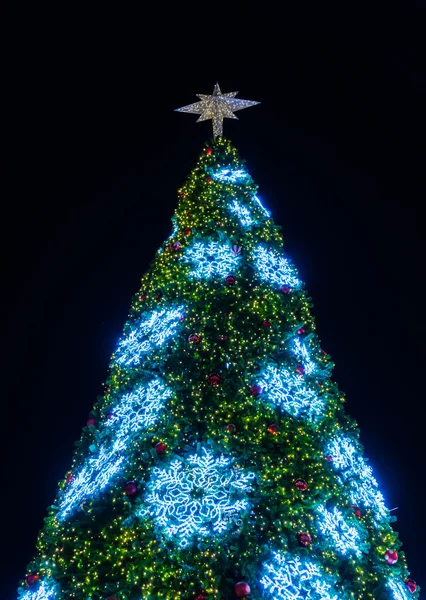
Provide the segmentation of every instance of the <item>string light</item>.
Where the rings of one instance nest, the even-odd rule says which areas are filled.
[[[316,370],[316,366],[312,359],[311,359],[309,351],[305,344],[301,342],[299,338],[295,338],[293,344],[293,351],[295,355],[303,364],[305,372],[308,375],[312,374]]]
[[[250,210],[246,207],[239,203],[234,199],[230,206],[230,211],[236,214],[242,226],[247,227],[253,224],[253,219],[252,219]]]
[[[323,517],[319,522],[320,531],[327,537],[331,538],[337,551],[341,554],[345,555],[352,552],[359,558],[362,554],[359,548],[360,534],[356,528],[347,524],[341,512],[335,506],[331,512],[321,505],[317,508],[317,512]]]
[[[220,181],[224,182],[235,183],[239,183],[248,179],[249,177],[248,173],[242,169],[235,169],[223,168],[213,173],[213,178]]]
[[[254,199],[260,207],[266,216],[269,218],[271,217],[271,213],[264,207],[262,203],[258,197],[259,196],[254,196]]]
[[[292,267],[287,259],[272,252],[267,250],[263,245],[258,245],[254,253],[255,268],[259,277],[269,283],[279,286],[287,285],[296,288],[300,287],[301,283],[297,277],[294,268]]]
[[[54,590],[47,581],[43,581],[38,585],[36,590],[30,590],[32,589],[27,590],[20,596],[20,600],[53,600],[55,596]]]
[[[392,578],[387,580],[387,586],[392,592],[394,600],[409,600],[411,596],[406,587],[399,582]]]
[[[152,515],[160,529],[169,539],[178,540],[179,547],[187,547],[193,538],[201,538],[224,532],[230,528],[231,517],[246,510],[250,504],[244,497],[251,488],[250,482],[256,477],[253,473],[248,473],[231,466],[232,461],[222,455],[216,459],[211,452],[202,447],[202,455],[195,454],[189,457],[185,463],[180,460],[173,460],[167,469],[154,468],[148,487],[149,492],[145,500],[148,508],[141,511],[141,516],[148,514]]]
[[[230,244],[223,244],[213,241],[207,242],[196,242],[186,250],[184,257],[184,261],[192,266],[189,275],[196,279],[209,279],[215,276],[225,277],[236,270],[240,262],[240,256],[233,254]]]
[[[264,574],[260,582],[272,598],[278,597],[287,600],[305,599],[314,600],[338,600],[338,596],[333,593],[331,583],[326,583],[323,571],[316,562],[302,559],[298,556],[292,557],[287,556],[275,551],[273,563],[264,564]]]

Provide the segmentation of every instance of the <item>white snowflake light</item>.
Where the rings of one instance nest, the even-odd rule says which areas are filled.
[[[54,591],[51,587],[46,581],[42,581],[38,587],[34,590],[27,590],[20,596],[20,600],[53,600],[55,595]]]
[[[250,210],[246,207],[239,203],[235,199],[230,205],[230,211],[238,217],[239,221],[242,226],[247,227],[253,224],[253,219],[252,219]]]
[[[203,448],[202,455],[192,455],[184,462],[177,460],[172,461],[167,469],[154,468],[148,488],[148,494],[145,499],[148,507],[140,512],[141,516],[148,514],[154,517],[156,523],[168,539],[176,540],[181,548],[188,546],[193,538],[202,538],[229,530],[231,518],[248,509],[249,504],[245,497],[251,487],[250,483],[255,477],[253,473],[248,473],[233,467],[231,459],[221,456],[215,459],[211,452]]]
[[[359,532],[355,527],[350,526],[346,523],[342,513],[335,507],[330,511],[323,506],[318,506],[317,511],[322,517],[319,523],[320,532],[332,540],[337,552],[343,555],[350,553],[354,553],[359,558],[362,554],[359,548],[359,542],[361,537]]]
[[[149,427],[157,420],[167,398],[171,396],[171,390],[164,386],[159,380],[155,379],[146,385],[138,387],[134,392],[124,395],[114,410],[113,416],[106,422],[105,427],[110,428],[116,427],[114,434],[114,441],[111,447],[101,446],[97,456],[88,458],[78,474],[72,481],[62,497],[58,518],[61,521],[68,517],[86,498],[92,498],[103,491],[115,476],[121,472],[124,465],[125,458],[124,453],[128,447],[130,442],[140,431]]]
[[[350,487],[351,493],[351,502],[355,505],[361,505],[372,510],[379,519],[385,517],[388,511],[385,505],[384,498],[378,488],[377,482],[373,475],[372,467],[368,466],[363,458],[357,450],[351,439],[342,435],[343,436],[336,436],[327,446],[326,453],[331,455],[333,459],[332,463],[335,469],[340,470],[340,476],[342,481],[347,481]]]
[[[248,179],[249,177],[248,173],[242,169],[235,169],[223,168],[218,171],[212,174],[213,178],[220,181],[230,183],[239,183],[244,181]]]
[[[258,276],[265,281],[278,286],[287,285],[294,288],[298,288],[301,284],[300,280],[296,276],[294,268],[290,264],[288,260],[267,250],[264,246],[260,245],[256,249],[254,255],[255,266]]]
[[[223,278],[233,273],[237,268],[240,262],[240,256],[235,255],[232,251],[231,246],[232,245],[212,241],[208,242],[197,242],[187,249],[184,255],[183,260],[191,266],[190,276],[196,279],[209,279],[214,276],[218,276]]]
[[[143,355],[148,353],[156,347],[160,346],[171,336],[175,333],[184,312],[184,306],[180,306],[170,309],[164,308],[153,312],[144,316],[136,327],[124,339],[120,341],[116,353],[116,360],[120,365],[131,366],[138,365]]]
[[[387,583],[387,587],[392,591],[393,599],[396,600],[408,600],[411,596],[406,587],[399,582],[394,579],[389,579]]]
[[[315,370],[316,366],[312,359],[311,359],[309,351],[306,344],[302,343],[299,338],[295,338],[293,346],[293,352],[297,358],[299,360],[303,363],[304,369],[306,374],[308,375],[312,374]]]
[[[292,373],[283,367],[279,368],[269,365],[263,372],[261,380],[259,384],[265,393],[266,397],[274,404],[287,412],[294,417],[302,417],[313,422],[317,421],[322,415],[324,411],[325,405],[324,401],[315,394],[315,392],[307,387],[302,376],[296,373]]]
[[[264,565],[264,575],[260,582],[270,597],[286,600],[338,600],[338,596],[333,593],[331,584],[325,581],[325,577],[321,568],[316,562],[303,559],[297,556],[293,557],[276,552],[272,562]]]

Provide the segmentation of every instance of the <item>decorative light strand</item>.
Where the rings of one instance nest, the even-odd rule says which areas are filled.
[[[230,205],[230,212],[235,213],[238,218],[241,225],[245,227],[248,227],[254,223],[253,219],[252,219],[250,210],[246,207],[239,203],[235,199]]]
[[[356,528],[347,524],[341,512],[335,506],[331,512],[325,508],[322,504],[316,509],[322,518],[319,522],[319,526],[320,530],[327,538],[331,538],[338,553],[345,555],[349,553],[353,553],[359,558],[362,554],[359,546],[359,542],[361,538],[360,534]]]
[[[42,581],[35,590],[30,590],[32,589],[27,590],[20,596],[20,600],[53,600],[55,596],[55,592],[53,588],[46,581]]]
[[[241,183],[249,178],[249,174],[242,169],[236,169],[222,168],[212,174],[213,178],[220,181],[224,182],[233,183]]]
[[[235,272],[240,262],[240,256],[233,254],[230,244],[223,244],[213,241],[207,242],[196,242],[186,250],[183,261],[191,265],[190,276],[196,279],[210,279],[214,276],[218,276],[223,278]]]
[[[408,600],[411,596],[406,587],[399,582],[392,578],[389,578],[387,582],[387,586],[392,592],[394,600]]]
[[[316,369],[316,365],[311,358],[309,351],[307,347],[299,338],[295,338],[293,344],[293,352],[295,355],[303,364],[306,375],[311,375]]]
[[[281,256],[275,254],[271,251],[268,251],[264,246],[260,245],[255,249],[254,256],[255,267],[259,277],[269,283],[279,286],[287,285],[294,288],[300,287],[301,282],[297,277],[294,269],[290,264],[288,260]]]

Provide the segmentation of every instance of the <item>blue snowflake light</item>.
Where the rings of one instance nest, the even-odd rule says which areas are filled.
[[[383,496],[379,490],[377,482],[373,475],[372,468],[368,466],[363,458],[357,450],[351,439],[342,435],[343,436],[336,436],[327,446],[326,452],[333,457],[333,465],[336,470],[340,471],[340,478],[342,482],[347,481],[350,487],[351,493],[351,502],[355,505],[360,505],[370,509],[375,513],[379,519],[385,517],[388,513]]]
[[[159,380],[155,379],[145,386],[138,387],[134,392],[124,395],[114,410],[113,416],[105,423],[105,428],[115,428],[114,435],[114,441],[111,447],[103,445],[96,456],[88,458],[80,471],[72,481],[62,497],[58,518],[61,521],[65,519],[83,502],[88,498],[92,498],[103,491],[115,476],[121,472],[125,463],[125,452],[131,441],[141,430],[146,429],[155,423],[165,402],[171,395],[170,389],[163,385]]]
[[[315,392],[307,387],[302,376],[296,373],[292,373],[283,367],[279,368],[269,365],[263,372],[259,384],[262,388],[268,400],[294,417],[301,417],[313,422],[317,421],[323,414],[325,406],[325,402],[315,394]]]
[[[387,587],[391,590],[394,600],[408,600],[411,596],[406,587],[399,582],[394,579],[390,578],[387,583]]]
[[[27,590],[20,596],[20,600],[53,600],[55,596],[54,590],[46,581],[42,581],[35,590]]]
[[[213,178],[220,181],[230,183],[240,183],[248,179],[249,177],[248,173],[242,169],[235,169],[223,168],[218,171],[212,174]]]
[[[165,308],[151,312],[150,314],[143,316],[138,325],[131,331],[129,335],[119,342],[115,355],[118,364],[126,366],[134,366],[139,364],[143,355],[151,351],[156,347],[160,346],[170,337],[175,333],[184,312],[184,306],[180,306],[173,308]]]
[[[140,516],[151,515],[166,538],[177,541],[180,547],[187,547],[193,539],[203,538],[224,532],[229,529],[232,519],[250,506],[245,496],[251,489],[250,482],[255,478],[254,474],[245,472],[232,466],[232,460],[223,456],[215,458],[211,452],[203,448],[201,455],[196,454],[189,457],[187,461],[173,460],[167,469],[154,468],[148,488],[148,494],[145,499],[148,508],[141,511]]]
[[[332,585],[325,580],[325,576],[319,565],[313,561],[302,559],[298,556],[292,557],[276,552],[272,562],[264,565],[264,574],[260,582],[268,594],[268,597],[286,600],[338,600],[338,595],[333,593]]]
[[[272,252],[267,250],[264,246],[260,245],[256,248],[254,255],[255,268],[259,277],[269,283],[279,286],[287,285],[294,288],[298,288],[301,284],[300,280],[296,276],[294,268],[290,264],[288,260],[281,256],[277,255]]]
[[[359,558],[362,553],[359,547],[359,542],[361,538],[359,531],[355,527],[350,526],[346,523],[342,513],[335,507],[330,511],[323,506],[318,506],[317,511],[321,516],[319,523],[319,527],[321,532],[334,543],[335,548],[338,553],[345,555],[349,553],[353,553]]]
[[[235,272],[240,262],[240,256],[234,255],[230,244],[219,243],[214,241],[207,242],[196,242],[186,250],[183,260],[191,266],[190,276],[196,279],[210,279],[214,276],[218,276],[223,278]]]
[[[250,210],[246,207],[239,203],[234,199],[229,208],[231,212],[235,214],[238,218],[241,225],[247,227],[253,224],[253,219],[252,219]]]
[[[293,351],[294,355],[298,358],[298,360],[302,362],[306,373],[308,375],[312,374],[315,370],[316,366],[311,357],[309,351],[307,347],[299,338],[295,338],[293,345]]]

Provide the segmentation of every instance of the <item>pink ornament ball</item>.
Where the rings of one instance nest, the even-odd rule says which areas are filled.
[[[167,446],[166,444],[162,442],[158,442],[155,446],[155,450],[157,454],[158,455],[162,455],[166,452]]]
[[[398,561],[398,555],[396,551],[394,550],[388,549],[385,554],[385,559],[387,563],[391,565],[394,564]]]
[[[241,581],[243,582],[240,582],[236,583],[235,587],[235,591],[236,595],[240,598],[245,597],[250,594],[251,590],[249,585],[245,582]]]
[[[407,578],[404,582],[406,586],[410,593],[415,593],[416,589],[417,591],[417,586],[416,582],[412,579],[411,578]]]
[[[135,484],[136,483],[132,481],[130,482],[129,482],[125,485],[124,490],[127,496],[129,496],[133,495],[137,492],[137,488]]]
[[[256,396],[260,395],[262,392],[262,388],[258,385],[253,385],[249,388],[251,395]]]

